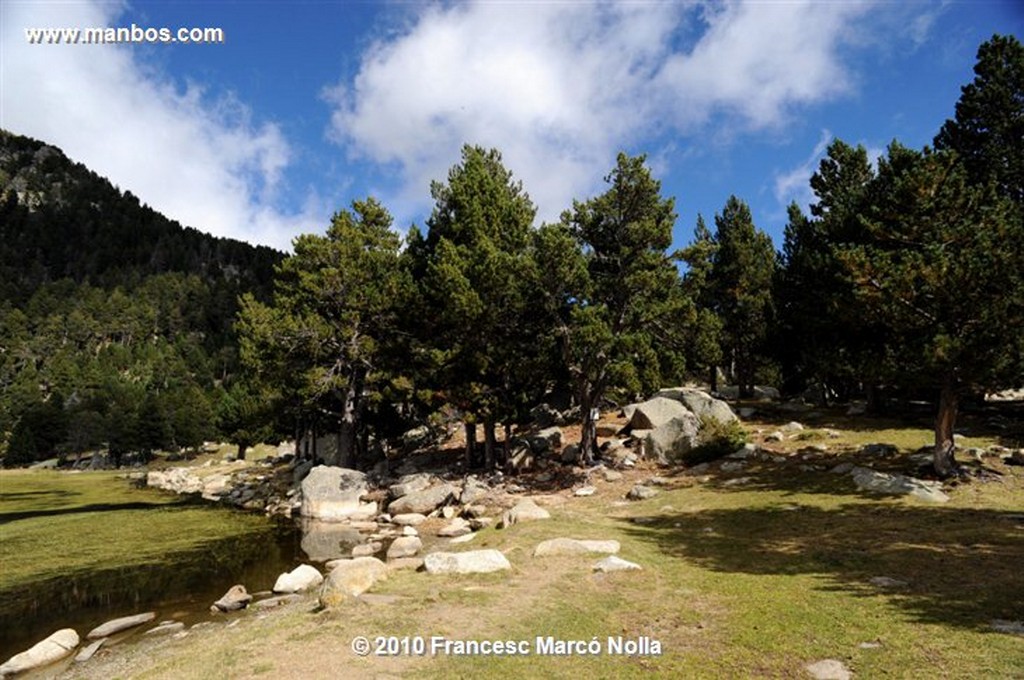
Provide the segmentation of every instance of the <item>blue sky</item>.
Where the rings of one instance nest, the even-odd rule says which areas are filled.
[[[296,233],[324,231],[331,213],[371,194],[391,209],[400,232],[430,215],[429,181],[444,178],[465,142],[496,148],[539,206],[538,221],[555,219],[574,200],[598,194],[619,150],[647,154],[666,195],[677,198],[676,246],[689,242],[698,212],[710,222],[731,193],[750,203],[756,223],[780,244],[787,203],[811,200],[807,183],[830,139],[838,137],[879,154],[893,138],[916,148],[928,143],[953,111],[961,86],[970,81],[978,45],[994,33],[1022,35],[1024,12],[1016,2],[663,2],[593,3],[581,1],[453,3],[399,2],[132,2],[4,0],[0,13],[0,127],[52,143],[172,218],[205,231],[287,249]],[[227,40],[217,45],[29,45],[24,28],[123,26],[147,27],[221,27]]]

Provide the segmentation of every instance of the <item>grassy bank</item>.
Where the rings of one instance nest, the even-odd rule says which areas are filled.
[[[0,596],[9,589],[33,582],[95,569],[109,569],[159,562],[170,553],[192,550],[212,541],[266,529],[266,522],[262,517],[226,512],[187,502],[179,497],[134,487],[115,472],[62,473],[42,470],[0,470]]]
[[[72,670],[78,677],[223,678],[273,677],[562,678],[799,678],[807,663],[829,658],[842,661],[859,677],[1024,678],[1024,637],[993,631],[992,619],[1024,620],[1024,470],[989,461],[994,481],[975,481],[950,488],[951,502],[941,505],[861,494],[848,476],[829,473],[830,464],[856,459],[850,444],[857,440],[885,442],[887,425],[872,432],[866,424],[854,434],[847,432],[809,468],[799,453],[782,462],[752,462],[741,471],[723,472],[716,463],[704,478],[643,468],[614,483],[591,480],[598,489],[594,497],[574,498],[570,488],[540,499],[552,512],[552,520],[481,531],[471,544],[453,549],[499,548],[513,564],[512,572],[474,577],[443,577],[399,570],[374,589],[372,597],[331,612],[313,612],[312,601],[275,613],[246,612],[183,639],[148,642]],[[359,657],[350,650],[355,636],[409,636],[536,641],[537,636],[605,643],[608,636],[658,639],[661,656],[424,656]],[[623,558],[642,564],[643,571],[603,575],[590,570],[597,556],[534,558],[532,552],[538,541],[557,536],[619,540]],[[622,501],[631,485],[657,473],[670,481],[654,499],[635,503]],[[902,433],[911,449],[918,433]],[[900,457],[877,465],[900,468]],[[774,422],[752,424],[769,432]]]

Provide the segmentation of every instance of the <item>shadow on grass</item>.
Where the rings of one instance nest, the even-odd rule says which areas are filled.
[[[892,605],[906,611],[915,621],[988,631],[990,619],[1024,619],[1024,515],[1003,511],[910,506],[887,503],[849,503],[830,509],[808,506],[721,509],[661,515],[630,520],[626,532],[642,540],[654,542],[664,553],[714,571],[758,575],[824,575],[832,584],[825,587],[865,597],[888,596]],[[906,583],[895,587],[871,585],[871,578],[885,577]]]
[[[22,511],[0,512],[0,525],[15,521],[34,518],[86,513],[119,511],[128,510],[151,510],[161,508],[172,508],[193,505],[203,505],[200,500],[186,497],[168,502],[136,502],[82,505],[69,507]]]

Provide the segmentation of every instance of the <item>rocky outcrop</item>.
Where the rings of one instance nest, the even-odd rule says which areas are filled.
[[[337,560],[332,563],[332,567],[321,588],[319,598],[321,606],[328,607],[333,607],[361,594],[371,588],[379,581],[387,578],[388,569],[384,562],[373,557],[361,557],[348,560]]]
[[[27,650],[12,657],[0,666],[0,678],[21,673],[53,663],[71,654],[80,642],[77,632],[71,628],[59,630]]]
[[[377,514],[376,502],[362,503],[361,499],[368,491],[365,473],[354,470],[330,466],[318,466],[313,468],[301,483],[302,497],[301,516],[329,522],[356,519],[369,519]]]
[[[511,565],[502,553],[495,549],[489,549],[459,553],[437,552],[426,555],[424,562],[424,569],[431,574],[457,574],[488,573],[511,569]]]
[[[277,579],[272,589],[274,593],[289,594],[308,591],[319,586],[324,580],[323,575],[313,566],[306,564],[302,564],[291,571],[281,574]]]

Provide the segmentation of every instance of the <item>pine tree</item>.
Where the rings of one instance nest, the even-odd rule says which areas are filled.
[[[1024,328],[1024,230],[1011,202],[1000,196],[995,184],[971,185],[966,170],[954,152],[912,151],[893,142],[879,169],[860,219],[864,234],[858,243],[837,244],[837,254],[853,283],[858,313],[878,320],[888,329],[886,349],[894,354],[899,371],[894,377],[905,384],[934,388],[939,395],[935,431],[934,468],[943,477],[955,472],[953,433],[960,399],[965,392],[1008,386],[1024,375],[1024,339],[1007,329]]]
[[[527,318],[525,274],[529,266],[528,249],[535,207],[521,185],[504,166],[499,151],[466,145],[462,151],[462,161],[450,170],[447,183],[433,182],[431,192],[435,205],[424,237],[414,230],[409,239],[410,269],[417,278],[420,352],[431,357],[426,363],[427,382],[464,413],[466,429],[466,466],[491,468],[496,462],[495,427],[498,418],[513,419],[520,405],[523,386],[517,377],[521,365],[533,356],[534,341]],[[475,451],[477,421],[484,424],[485,444],[482,461]]]
[[[572,210],[563,214],[563,232],[550,231],[549,242],[566,261],[560,263],[567,275],[577,279],[577,290],[570,291],[569,320],[562,319],[564,355],[576,388],[583,419],[580,449],[581,462],[590,461],[596,452],[595,412],[609,390],[619,390],[631,396],[662,385],[664,381],[681,378],[685,361],[680,331],[691,318],[693,308],[682,292],[677,269],[666,249],[670,246],[675,218],[674,199],[660,197],[660,183],[652,177],[644,156],[632,157],[620,152],[615,168],[605,180],[611,185],[605,193],[583,203],[575,202]],[[566,232],[579,244],[577,249],[569,248],[565,238]],[[577,253],[582,253],[583,275]]]
[[[295,254],[279,265],[273,304],[265,306],[250,295],[244,298],[238,325],[243,360],[267,382],[292,393],[302,413],[333,412],[339,428],[338,459],[327,462],[348,467],[355,464],[366,395],[377,389],[384,378],[380,360],[382,344],[389,342],[397,326],[397,312],[407,286],[399,264],[399,238],[391,229],[391,215],[372,197],[336,214],[325,236],[307,234],[297,237],[294,243]]]
[[[765,346],[774,311],[771,293],[775,262],[775,252],[769,236],[755,227],[749,208],[744,202],[732,195],[728,200],[721,214],[716,214],[715,248],[710,274],[710,296],[712,308],[722,323],[722,346],[726,360],[730,363],[742,396],[752,395],[756,372],[765,362]]]

